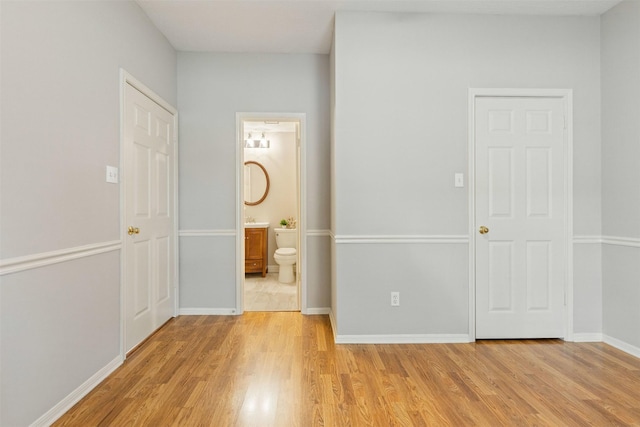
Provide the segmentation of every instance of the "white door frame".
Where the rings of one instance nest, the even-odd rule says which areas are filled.
[[[120,200],[120,241],[124,242],[126,237],[125,224],[125,193],[126,183],[128,178],[124,172],[125,122],[125,88],[128,83],[173,115],[174,134],[173,171],[174,195],[173,229],[174,249],[174,310],[173,317],[177,316],[179,304],[179,271],[178,212],[178,122],[178,110],[149,88],[121,67],[120,72],[120,142],[119,146],[120,152],[119,182]],[[126,260],[125,245],[122,243],[120,273],[120,352],[122,360],[126,359],[125,340],[125,298],[126,294],[125,271]]]
[[[300,253],[299,257],[300,265],[296,266],[297,270],[301,276],[299,294],[301,314],[307,314],[307,253],[306,176],[306,113],[256,113],[238,112],[236,116],[236,253],[236,314],[241,315],[244,311],[244,296],[243,292],[244,278],[244,218],[242,206],[244,206],[243,190],[244,186],[244,137],[243,122],[250,121],[276,120],[281,121],[300,121],[300,150],[298,158],[299,188],[299,214],[297,225],[299,232]]]
[[[469,88],[469,126],[468,168],[469,204],[469,341],[476,341],[476,265],[475,258],[477,225],[475,221],[476,211],[475,188],[475,144],[475,99],[481,97],[535,97],[562,98],[565,102],[565,126],[566,130],[565,161],[565,192],[566,196],[565,217],[564,223],[566,248],[565,257],[566,272],[565,283],[565,308],[564,341],[573,341],[573,102],[572,97],[573,91],[569,89],[540,89],[492,88]]]

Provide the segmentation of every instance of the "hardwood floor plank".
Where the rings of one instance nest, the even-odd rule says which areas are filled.
[[[640,425],[640,360],[602,343],[567,343],[557,340],[483,341],[468,344],[392,345],[335,345],[327,316],[303,316],[296,312],[280,313],[255,312],[237,316],[182,316],[169,323],[146,342],[119,368],[56,422],[54,426],[285,426],[495,426],[527,425],[536,426]]]

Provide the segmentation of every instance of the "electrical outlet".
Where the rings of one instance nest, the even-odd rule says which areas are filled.
[[[399,296],[399,292],[391,292],[391,306],[398,306],[400,305]]]

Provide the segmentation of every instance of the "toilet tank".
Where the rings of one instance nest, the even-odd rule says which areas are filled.
[[[297,248],[297,228],[295,229],[275,228],[274,231],[275,232],[276,244],[278,248]]]

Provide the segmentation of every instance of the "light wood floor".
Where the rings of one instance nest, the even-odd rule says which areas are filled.
[[[450,426],[513,426],[517,425],[568,426],[640,425],[640,360],[602,343],[566,343],[555,340],[525,341],[482,341],[472,344],[390,345],[335,345],[327,316],[304,316],[298,313],[273,313],[255,312],[237,316],[182,316],[170,322],[138,350],[117,370],[58,421],[57,426]]]
[[[264,278],[259,274],[249,274],[245,275],[244,293],[244,311],[295,311],[299,310],[297,287],[296,283],[286,284],[278,282],[278,273],[268,273]]]

